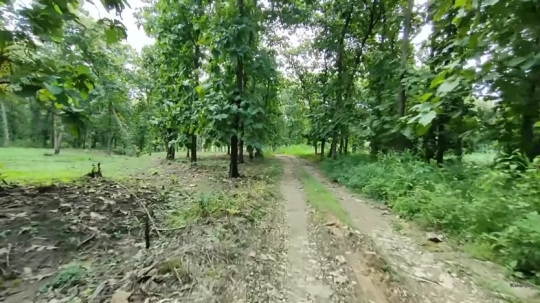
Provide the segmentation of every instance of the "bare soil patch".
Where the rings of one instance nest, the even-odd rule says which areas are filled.
[[[0,215],[0,282],[0,297],[7,302],[19,302],[9,298],[14,295],[17,301],[26,296],[32,296],[34,293],[24,293],[30,286],[56,274],[59,270],[59,266],[83,253],[90,253],[94,251],[106,251],[124,241],[122,235],[127,234],[137,242],[142,242],[141,226],[140,221],[146,215],[137,204],[133,195],[114,182],[103,179],[96,180],[91,179],[72,184],[62,184],[39,187],[26,186],[22,187],[16,186],[0,192],[0,207],[4,211]],[[154,192],[140,188],[136,193],[148,203],[156,200]]]

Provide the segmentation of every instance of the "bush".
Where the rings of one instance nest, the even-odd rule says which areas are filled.
[[[381,155],[377,159],[365,154],[343,157],[336,161],[326,160],[321,164],[324,171],[332,178],[356,191],[376,200],[383,201],[391,206],[395,212],[406,218],[414,220],[427,227],[441,230],[461,240],[462,244],[491,247],[492,259],[498,261],[522,275],[540,282],[540,214],[540,170],[537,164],[533,164],[524,172],[502,170],[488,164],[493,161],[453,162],[441,168],[416,158],[410,153]],[[476,154],[475,159],[483,158]]]

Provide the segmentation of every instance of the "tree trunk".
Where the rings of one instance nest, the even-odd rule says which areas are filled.
[[[166,159],[169,160],[174,160],[175,158],[175,152],[176,150],[174,145],[172,145],[167,148],[167,152]]]
[[[253,153],[254,149],[251,145],[248,145],[247,148],[248,153],[250,161],[253,161],[254,157]]]
[[[237,134],[240,129],[240,117],[238,113],[235,113],[233,119],[233,127],[236,131],[236,133],[232,135],[230,142],[231,151],[230,155],[230,159],[229,178],[236,178],[240,177],[238,169],[238,151],[239,139]],[[238,98],[233,99],[233,101],[238,108],[242,107],[241,106],[241,102],[243,97],[243,91],[244,87],[243,83],[244,75],[244,67],[243,60],[242,56],[238,55],[236,65],[236,81],[237,89],[239,94]],[[240,16],[242,19],[244,16],[244,0],[237,0],[237,4]]]
[[[321,143],[321,151],[320,156],[321,154],[321,159],[325,158],[324,157],[325,145],[325,140],[322,140]]]
[[[191,137],[191,154],[190,161],[192,165],[195,165],[197,161],[197,136],[194,134],[192,134]]]
[[[329,153],[328,157],[335,160],[337,159],[337,149],[338,135],[336,131],[333,136]]]
[[[108,151],[108,155],[111,155],[112,149],[112,144],[111,146],[113,136],[112,129],[112,102],[109,102],[109,108],[108,106],[109,115],[109,119],[108,124],[109,122],[108,129],[108,136],[109,134],[108,143],[107,149]]]
[[[437,147],[436,158],[437,164],[442,165],[444,161],[444,154],[446,150],[446,137],[444,123],[445,122],[441,121],[440,122],[438,126]]]
[[[4,147],[8,147],[10,145],[9,130],[9,126],[7,118],[7,111],[3,100],[0,100],[0,108],[2,116],[3,125],[4,133]]]
[[[244,148],[244,142],[243,140],[239,140],[239,148],[238,153],[239,151],[238,158],[238,163],[242,164],[245,163],[244,158],[244,152],[243,154]]]
[[[237,135],[232,135],[230,145],[231,149],[230,154],[230,158],[229,177],[232,178],[237,178],[241,175],[239,175],[238,166],[238,139]]]
[[[406,93],[404,85],[402,83],[405,77],[405,73],[407,66],[407,61],[409,50],[411,25],[412,11],[414,4],[414,0],[408,0],[407,6],[404,10],[404,17],[403,38],[401,50],[401,72],[400,79],[398,87],[398,115],[400,118],[405,116],[406,100]],[[405,148],[407,138],[399,132],[398,136],[397,149],[400,150],[404,150]]]
[[[54,154],[59,154],[60,152],[63,135],[63,125],[58,116],[55,115],[53,116],[54,130],[53,134],[54,138],[54,142],[53,140],[54,148]]]
[[[230,155],[231,151],[230,144],[228,144],[227,147],[227,155]]]
[[[317,155],[318,151],[318,144],[315,140],[314,147],[315,155]]]

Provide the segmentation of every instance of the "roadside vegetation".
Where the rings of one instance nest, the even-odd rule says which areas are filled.
[[[297,145],[281,149],[278,151],[317,162],[321,169],[329,178],[378,203],[385,203],[397,214],[429,230],[443,231],[455,241],[468,253],[475,258],[497,262],[508,268],[518,278],[528,278],[537,283],[538,279],[535,275],[540,257],[536,249],[540,244],[540,217],[538,213],[540,203],[538,182],[539,168],[531,162],[527,170],[521,171],[516,167],[504,166],[504,162],[492,152],[480,152],[464,155],[463,161],[453,161],[452,156],[442,168],[434,163],[427,163],[414,153],[391,153],[374,156],[362,151],[355,154],[341,156],[338,160],[326,159],[314,154],[313,148],[305,145]],[[316,201],[324,201],[325,207],[330,207],[335,199],[326,197],[325,190],[309,183],[310,177],[302,175],[308,197],[315,192],[320,196]],[[341,210],[335,210],[334,214],[340,214]]]

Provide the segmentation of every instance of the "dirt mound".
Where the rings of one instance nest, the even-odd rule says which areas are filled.
[[[57,273],[59,265],[65,263],[83,251],[105,251],[117,245],[121,234],[139,234],[142,226],[139,222],[145,214],[130,191],[117,183],[104,179],[98,180],[86,180],[71,184],[63,184],[44,186],[16,186],[4,189],[0,194],[0,257],[0,301],[14,294],[18,294],[32,283],[38,282]],[[137,191],[137,196],[148,203],[156,200],[156,196],[152,191],[141,189]]]

